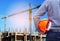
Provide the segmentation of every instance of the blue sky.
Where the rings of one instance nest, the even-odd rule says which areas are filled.
[[[33,8],[43,3],[45,1],[43,0],[0,0],[0,26],[1,31],[4,31],[4,19],[1,19],[3,16],[7,16],[12,14],[18,12],[28,9],[29,9],[29,3],[31,3],[32,7]],[[28,31],[29,29],[29,23],[28,16],[29,18],[28,14],[29,16],[29,12],[24,12],[26,13],[16,15],[11,17],[7,18],[6,27],[7,31],[8,31],[10,27],[11,31],[14,30],[15,31],[17,27],[18,31],[21,30],[22,33],[24,29],[25,26],[28,30],[26,31],[30,32]],[[39,9],[36,9],[32,11],[32,14],[33,16],[36,11],[37,10]],[[34,28],[34,23],[32,23],[32,31]],[[46,17],[47,17],[47,13],[45,16],[40,19],[42,19]],[[26,18],[28,19],[25,19]]]

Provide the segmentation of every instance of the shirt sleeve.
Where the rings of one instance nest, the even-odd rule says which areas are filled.
[[[44,15],[47,11],[48,3],[49,2],[45,1],[44,2],[38,10],[34,15],[34,17],[33,17],[36,29],[38,29],[38,22],[40,21],[40,17]]]

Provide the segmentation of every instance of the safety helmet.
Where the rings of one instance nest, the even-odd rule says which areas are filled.
[[[43,32],[45,33],[48,26],[49,20],[50,19],[42,19],[44,20],[40,20],[38,24],[38,29]]]

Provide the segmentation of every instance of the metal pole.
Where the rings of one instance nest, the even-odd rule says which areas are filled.
[[[6,30],[6,19],[7,17],[5,15],[4,20],[4,33]]]

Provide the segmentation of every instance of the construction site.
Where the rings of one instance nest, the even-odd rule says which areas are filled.
[[[14,32],[10,33],[12,32],[8,32],[0,33],[0,41],[45,41],[46,39],[46,35],[44,35],[33,33],[30,35],[30,33],[27,33],[26,30],[26,28],[24,32],[25,33]]]
[[[46,39],[46,35],[41,35],[40,33],[36,34],[37,33],[31,33],[32,31],[31,32],[32,22],[32,10],[35,9],[39,8],[40,6],[40,5],[34,8],[31,7],[31,4],[29,4],[29,8],[30,9],[19,12],[13,14],[8,16],[5,16],[1,19],[4,19],[4,32],[0,32],[0,41],[45,41]],[[29,19],[30,25],[29,23],[30,33],[28,33],[26,28],[24,28],[24,32],[22,33],[23,32],[18,32],[16,29],[16,32],[14,32],[6,31],[6,19],[9,17],[22,13],[27,12],[28,10],[29,14]]]

